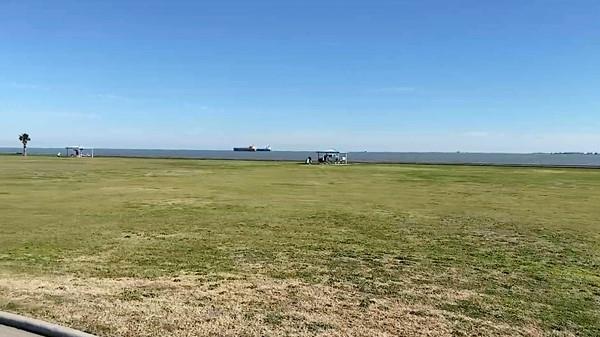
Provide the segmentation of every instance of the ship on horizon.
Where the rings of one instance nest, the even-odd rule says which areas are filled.
[[[247,147],[235,147],[234,146],[233,151],[240,152],[270,152],[271,150],[270,144],[263,148],[257,148],[256,146],[252,145],[251,145]]]

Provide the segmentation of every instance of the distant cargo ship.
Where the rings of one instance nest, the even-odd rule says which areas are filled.
[[[258,152],[256,151],[262,152],[267,151],[271,151],[271,147],[269,146],[268,146],[264,148],[257,148],[253,145],[246,147],[235,147],[234,146],[233,151],[252,152]]]

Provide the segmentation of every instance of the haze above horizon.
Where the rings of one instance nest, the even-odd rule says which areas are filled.
[[[31,147],[60,147],[74,143],[107,148],[155,148],[228,149],[239,146],[271,144],[275,150],[306,150],[332,147],[349,151],[427,151],[526,152],[600,151],[600,95],[600,2],[596,1],[358,1],[118,1],[1,1],[0,7],[0,146],[18,147],[17,134],[28,131],[32,138]]]

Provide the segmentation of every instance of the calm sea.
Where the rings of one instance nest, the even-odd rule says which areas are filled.
[[[446,164],[532,165],[547,166],[567,166],[600,167],[600,155],[582,154],[550,154],[546,153],[524,154],[498,153],[459,153],[425,152],[349,152],[349,158],[351,162],[409,163]],[[164,158],[230,159],[303,161],[309,156],[316,157],[315,152],[303,151],[242,152],[211,150],[165,150],[143,149],[95,149],[95,156],[151,157]],[[59,152],[64,153],[64,149],[56,148],[28,148],[29,154],[36,154],[55,155]],[[0,153],[15,153],[20,152],[21,148],[0,148]]]

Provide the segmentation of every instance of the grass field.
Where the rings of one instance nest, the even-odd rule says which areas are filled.
[[[290,163],[150,159],[71,159],[0,156],[0,309],[61,323],[104,336],[600,336],[600,170],[450,166],[354,165],[339,167],[306,166]]]

